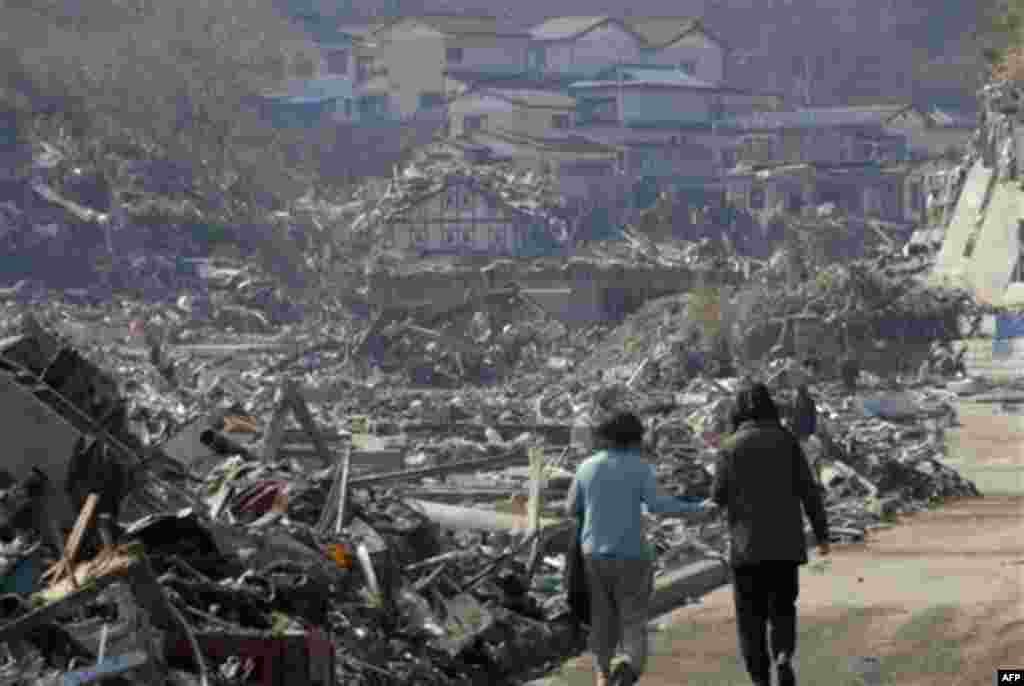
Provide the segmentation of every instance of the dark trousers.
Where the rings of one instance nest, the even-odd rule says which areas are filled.
[[[733,584],[740,648],[747,669],[754,683],[759,685],[770,686],[772,665],[776,665],[779,686],[795,686],[796,681],[790,662],[796,648],[796,602],[799,590],[798,577],[799,566],[794,562],[764,562],[758,564],[733,567],[734,580]]]

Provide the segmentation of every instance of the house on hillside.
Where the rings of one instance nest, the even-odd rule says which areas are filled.
[[[528,57],[528,67],[531,72],[542,74],[556,74],[581,79],[593,79],[601,71],[618,64],[649,64],[675,67],[696,78],[712,83],[722,83],[725,78],[726,48],[720,39],[709,32],[698,19],[679,17],[637,17],[622,19],[606,16],[552,17],[529,30],[533,38]]]
[[[914,216],[908,217],[906,188],[912,172],[908,165],[882,166],[871,164],[825,165],[811,164],[777,165],[754,169],[735,169],[726,174],[724,182],[728,201],[733,207],[755,212],[777,207],[791,213],[809,213],[815,216],[820,206],[832,205],[838,214],[865,219],[877,219],[908,230],[916,223]]]
[[[530,136],[547,136],[552,134],[567,133],[574,127],[576,100],[570,96],[550,91],[491,88],[482,88],[468,92],[452,101],[448,109],[450,136],[457,137],[480,131],[493,131]]]
[[[554,179],[554,190],[571,204],[599,205],[614,208],[621,204],[623,177],[620,166],[621,148],[602,144],[575,135],[550,137],[518,135],[496,130],[486,130],[471,134],[466,139],[476,145],[486,147],[490,159],[512,162],[518,167],[528,169],[538,173],[550,173]]]
[[[763,164],[791,164],[806,163],[829,164],[907,160],[909,156],[907,134],[893,125],[893,114],[886,109],[853,107],[849,108],[814,108],[762,113],[720,121],[715,128],[723,138],[723,165],[729,167],[740,163]]]
[[[882,117],[887,128],[907,137],[910,158],[924,160],[944,156],[952,150],[962,150],[977,127],[977,117],[955,110],[933,105],[919,104],[893,99],[872,102],[872,99],[858,98],[842,109],[876,111]]]
[[[386,77],[400,113],[404,116],[443,105],[446,99],[446,69],[455,68],[493,75],[521,74],[525,70],[530,34],[505,31],[499,28],[495,17],[479,15],[448,15],[439,14],[399,18],[374,28],[371,38],[378,44],[377,65]]]
[[[543,211],[532,212],[514,205],[469,176],[449,175],[439,187],[431,185],[429,191],[405,200],[401,209],[389,215],[384,221],[384,248],[413,252],[422,255],[478,255],[520,257],[555,254],[562,249],[562,238],[556,218]]]
[[[662,16],[658,17],[629,17],[624,20],[626,25],[643,39],[645,46],[641,49],[642,63],[650,65],[675,67],[692,76],[713,84],[722,84],[727,82],[728,47],[720,37],[708,30],[702,21],[696,18]]]

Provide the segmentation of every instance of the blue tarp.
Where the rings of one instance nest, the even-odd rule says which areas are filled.
[[[909,341],[941,338],[946,332],[946,322],[941,319],[919,319],[909,320],[894,317],[877,320],[877,334],[880,339],[901,339],[905,337]]]
[[[1012,350],[1009,339],[996,339],[993,341],[992,354],[993,359],[1006,359],[1010,358],[1012,354]]]
[[[998,315],[996,318],[996,326],[995,339],[1006,339],[1024,337],[1024,316],[1014,315]]]
[[[912,418],[918,415],[920,410],[914,401],[909,395],[892,393],[863,399],[862,404],[865,413],[869,416],[895,420],[903,420]]]

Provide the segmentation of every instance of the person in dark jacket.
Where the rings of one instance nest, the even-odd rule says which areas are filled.
[[[808,562],[802,510],[806,511],[813,527],[821,556],[829,553],[829,534],[822,493],[816,484],[799,443],[781,424],[777,408],[767,388],[759,383],[742,388],[738,393],[734,409],[734,420],[738,425],[736,432],[723,443],[715,472],[712,499],[727,512],[731,546],[730,555],[740,648],[747,669],[755,686],[770,686],[773,666],[777,674],[779,686],[794,686],[796,682],[792,661],[796,646],[796,607],[799,566]],[[767,637],[767,626],[772,628],[770,650]]]

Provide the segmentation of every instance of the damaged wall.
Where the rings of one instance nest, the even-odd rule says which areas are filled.
[[[621,316],[639,304],[653,298],[689,290],[697,278],[692,270],[665,267],[642,269],[575,262],[564,267],[552,266],[526,270],[511,263],[504,268],[498,267],[491,270],[491,286],[480,271],[424,272],[402,276],[377,271],[370,276],[369,300],[376,305],[429,306],[441,310],[463,303],[473,294],[485,288],[496,288],[509,283],[516,283],[525,289],[554,289],[569,288],[572,293],[561,314],[555,313],[567,323],[582,325]]]

